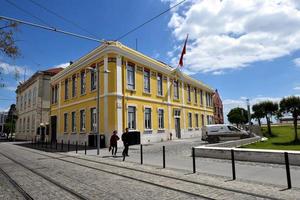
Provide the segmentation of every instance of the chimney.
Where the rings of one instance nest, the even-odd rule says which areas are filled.
[[[69,61],[69,64],[72,65],[73,63],[73,61]]]

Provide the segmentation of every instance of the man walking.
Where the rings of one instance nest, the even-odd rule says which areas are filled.
[[[124,145],[124,149],[122,154],[123,156],[123,160],[125,160],[125,156],[130,156],[128,155],[129,141],[130,139],[129,138],[130,134],[129,136],[128,128],[126,128],[124,133],[122,135],[122,140]]]

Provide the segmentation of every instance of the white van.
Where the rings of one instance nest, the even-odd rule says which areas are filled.
[[[207,141],[210,143],[214,143],[218,142],[222,140],[223,141],[234,140],[246,138],[250,137],[250,134],[247,132],[243,130],[237,128],[231,125],[225,124],[217,124],[213,125],[207,125],[202,128],[202,139],[203,141]]]

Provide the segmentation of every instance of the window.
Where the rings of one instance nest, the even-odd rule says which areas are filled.
[[[228,126],[228,128],[231,132],[232,131],[240,132],[240,129],[237,128],[232,126]]]
[[[23,96],[21,96],[20,105],[20,110],[24,109],[23,108]]]
[[[97,113],[96,108],[91,108],[90,112],[91,118],[91,132],[96,132],[97,130]]]
[[[150,70],[148,69],[144,69],[144,92],[149,93],[150,93]]]
[[[195,127],[198,128],[199,128],[199,115],[197,114],[195,114]]]
[[[145,108],[144,114],[145,116],[144,117],[145,125],[145,129],[151,129],[151,108]]]
[[[28,95],[28,107],[32,106],[31,105],[31,90],[29,90]]]
[[[136,108],[133,106],[128,106],[128,128],[131,129],[136,129]]]
[[[179,83],[176,79],[176,81],[174,81],[174,97],[175,99],[179,99]]]
[[[36,96],[37,90],[36,86],[33,90],[32,102],[34,106],[36,104],[36,100],[37,94]]]
[[[86,90],[86,75],[85,71],[82,71],[80,75],[81,79],[81,83],[80,92],[81,94],[85,94]]]
[[[128,65],[127,66],[127,89],[129,89],[134,90],[135,88],[135,70],[134,66]]]
[[[200,104],[203,105],[203,92],[204,91],[200,90]]]
[[[35,129],[35,115],[32,115],[32,123],[31,128],[33,132]]]
[[[29,131],[30,127],[30,117],[28,115],[27,120],[27,131]]]
[[[68,79],[69,78],[65,79],[65,100],[67,100],[69,96],[68,95],[69,91],[68,86],[68,81],[69,83]]]
[[[75,97],[77,94],[77,78],[75,73],[72,77],[72,97]]]
[[[19,122],[18,127],[20,133],[22,128],[23,128],[22,125],[22,119],[19,119]]]
[[[68,113],[64,113],[64,132],[66,133],[68,130]]]
[[[52,87],[52,102],[53,104],[57,103],[58,97],[58,85],[56,85]]]
[[[188,113],[188,124],[189,128],[192,128],[192,113]]]
[[[196,105],[198,101],[197,96],[197,88],[194,88],[194,98]]]
[[[160,129],[164,129],[164,110],[163,109],[159,109],[158,112],[158,128]]]
[[[97,77],[96,78],[97,74],[95,70],[91,70],[91,91],[95,90],[96,89]]]
[[[24,98],[24,111],[26,109],[27,101],[27,93],[25,93]]]
[[[213,117],[208,115],[207,116],[207,122],[208,126],[209,124],[213,124]]]
[[[157,94],[161,96],[163,95],[163,79],[162,74],[158,74],[157,77]]]
[[[80,113],[80,129],[81,133],[83,131],[85,131],[85,110],[81,110]]]
[[[188,99],[187,99],[189,103],[191,100],[191,89],[190,85],[187,86],[188,94]]]
[[[202,127],[205,125],[204,119],[204,115],[202,113],[201,117]]]
[[[26,118],[24,116],[23,121],[23,130],[25,133],[26,123]]]
[[[72,114],[72,131],[73,133],[76,132],[76,112],[72,112],[71,116]]]

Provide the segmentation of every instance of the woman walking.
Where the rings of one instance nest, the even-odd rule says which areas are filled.
[[[115,156],[116,156],[117,150],[117,142],[119,139],[118,134],[117,136],[117,131],[115,130],[114,129],[113,134],[110,139],[110,148],[108,149],[112,150],[112,155]]]

